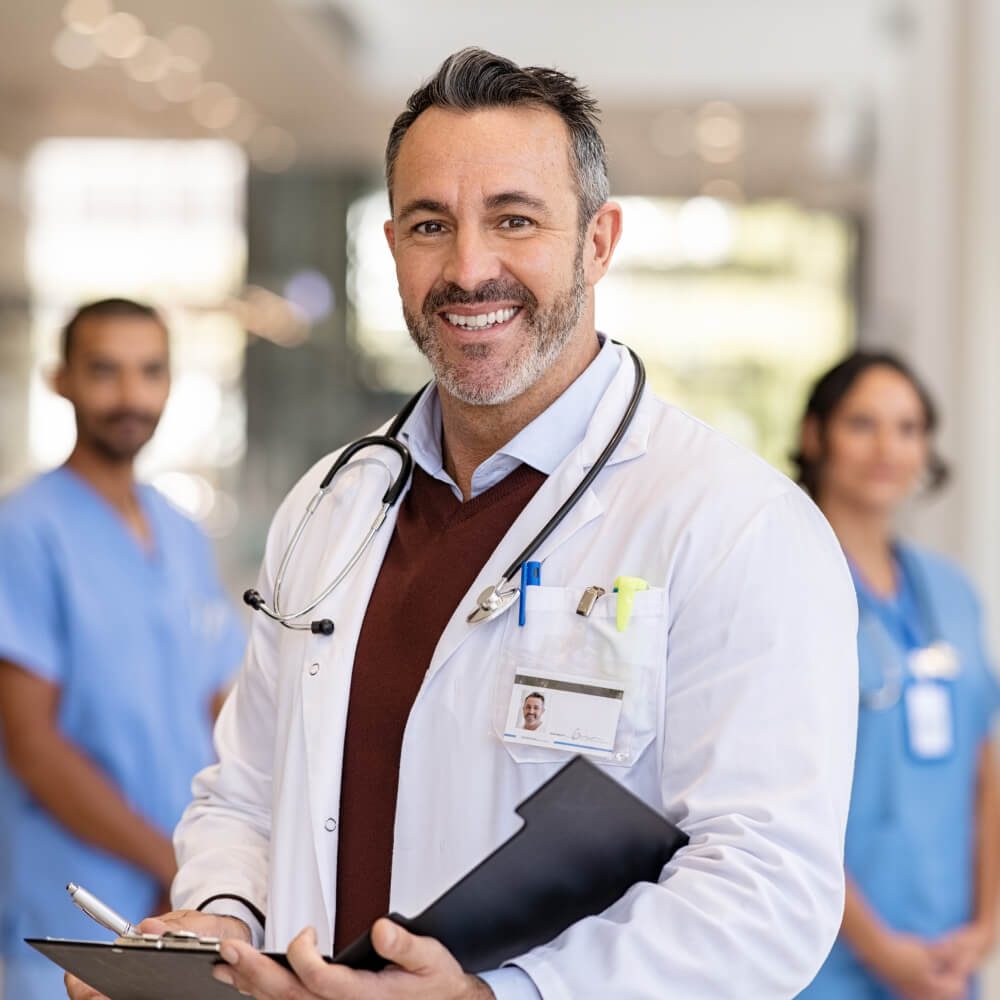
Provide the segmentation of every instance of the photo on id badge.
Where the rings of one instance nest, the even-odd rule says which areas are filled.
[[[600,757],[610,757],[614,749],[617,729],[624,696],[624,686],[608,680],[590,681],[575,676],[534,670],[529,674],[516,673],[509,703],[504,735],[504,741],[550,747]]]

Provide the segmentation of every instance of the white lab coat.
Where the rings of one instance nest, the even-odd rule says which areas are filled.
[[[584,1000],[588,997],[771,1000],[793,996],[809,982],[835,939],[843,904],[842,848],[854,751],[856,711],[856,601],[840,549],[825,520],[799,489],[756,457],[647,392],[629,431],[605,470],[538,553],[543,585],[531,591],[526,629],[517,628],[517,607],[490,623],[469,626],[465,615],[580,480],[613,433],[633,388],[633,367],[622,350],[619,370],[594,413],[585,439],[543,484],[483,568],[444,631],[409,716],[402,747],[390,899],[392,910],[415,915],[520,826],[514,808],[567,761],[562,751],[503,743],[494,732],[511,689],[497,690],[497,676],[520,658],[587,664],[614,635],[614,598],[601,598],[590,620],[573,614],[584,588],[628,574],[648,580],[625,633],[631,680],[620,727],[628,743],[623,762],[602,767],[690,835],[690,843],[665,867],[659,884],[637,884],[615,905],[517,960],[547,1000]],[[218,763],[195,778],[193,800],[175,834],[180,866],[173,904],[190,908],[221,892],[243,896],[267,914],[265,947],[281,950],[307,923],[316,926],[321,943],[333,937],[342,754],[353,657],[365,609],[395,523],[392,514],[349,578],[310,617],[330,617],[337,625],[332,638],[286,629],[257,616],[240,678],[217,723]],[[370,449],[346,468],[318,512],[290,567],[281,600],[286,608],[302,607],[322,590],[356,547],[377,509],[396,458]],[[270,532],[259,588],[268,597],[288,538],[331,460],[328,456],[305,476],[282,504]]]

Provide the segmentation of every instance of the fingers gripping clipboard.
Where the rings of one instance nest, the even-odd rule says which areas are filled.
[[[440,939],[467,972],[483,972],[550,940],[577,921],[605,910],[637,882],[656,882],[673,854],[687,843],[688,836],[584,757],[576,757],[517,807],[523,827],[415,918],[391,914],[392,919],[414,933]],[[235,991],[211,978],[211,968],[219,959],[217,942],[122,944],[31,939],[27,942],[72,973],[115,1000],[231,1000]],[[376,970],[387,964],[373,949],[367,932],[331,960],[356,968]],[[287,966],[285,955],[270,956]]]

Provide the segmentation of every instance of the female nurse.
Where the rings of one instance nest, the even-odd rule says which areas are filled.
[[[977,996],[977,971],[993,942],[1000,864],[1000,802],[994,758],[989,739],[991,718],[1000,698],[984,649],[979,605],[968,581],[951,563],[896,536],[894,516],[921,484],[936,489],[947,473],[930,446],[937,417],[929,395],[909,369],[893,355],[857,352],[826,373],[814,387],[803,420],[798,464],[800,480],[829,520],[848,558],[858,597],[860,693],[856,770],[846,837],[846,904],[839,940],[811,986],[800,995],[811,1000],[968,1000]]]

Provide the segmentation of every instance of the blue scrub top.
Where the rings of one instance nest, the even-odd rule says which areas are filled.
[[[984,650],[980,609],[972,588],[961,572],[943,558],[905,544],[896,548],[899,588],[893,599],[879,599],[855,572],[854,576],[859,602],[859,677],[861,693],[855,772],[846,838],[845,868],[868,903],[887,925],[899,931],[933,939],[971,920],[974,901],[976,786],[979,754],[1000,700],[1000,692]],[[909,750],[902,698],[881,709],[865,703],[878,694],[895,669],[901,672],[904,685],[913,681],[907,662],[908,651],[942,638],[956,649],[961,667],[958,676],[948,683],[953,699],[955,744],[952,753],[939,760],[921,760]],[[800,995],[811,1000],[889,1000],[893,995],[869,974],[841,938],[810,987]]]
[[[61,687],[58,721],[61,731],[109,777],[136,811],[169,835],[189,801],[192,776],[212,759],[210,700],[234,675],[246,643],[242,623],[218,581],[208,544],[198,529],[151,487],[139,486],[139,497],[152,534],[152,550],[145,551],[110,505],[77,474],[64,467],[39,477],[0,506],[0,656]],[[0,767],[0,949],[9,962],[38,957],[22,940],[26,935],[105,939],[108,934],[78,911],[65,892],[66,882],[78,881],[130,920],[150,914],[160,892],[153,879],[131,865],[82,843],[52,819],[10,773]]]

